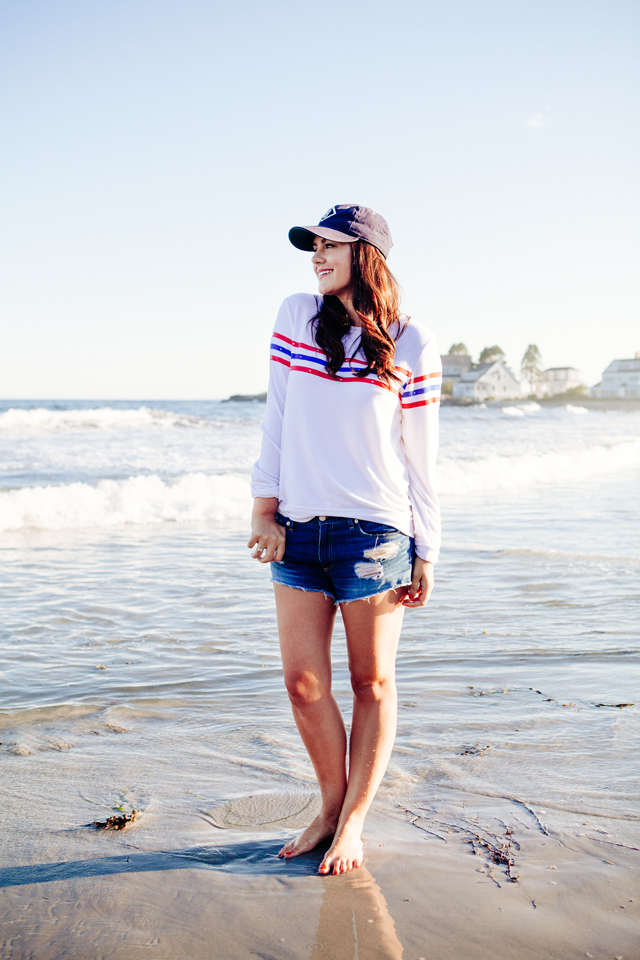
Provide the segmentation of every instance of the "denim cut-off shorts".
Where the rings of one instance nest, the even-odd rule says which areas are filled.
[[[367,598],[411,583],[414,540],[391,526],[372,521],[334,517],[316,517],[306,522],[293,521],[277,512],[275,520],[286,530],[286,547],[283,560],[271,562],[271,575],[274,582],[307,591],[319,591],[332,598],[336,604]]]

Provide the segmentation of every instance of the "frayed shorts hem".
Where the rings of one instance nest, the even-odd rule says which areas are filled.
[[[352,603],[362,600],[369,600],[374,597],[384,594],[390,591],[410,586],[411,579],[397,584],[393,586],[386,585],[380,589],[361,597],[342,599],[336,598],[331,592],[314,587],[305,587],[291,584],[272,578],[272,583],[290,587],[291,589],[298,590],[305,592],[318,592],[323,594],[334,602],[334,606]]]

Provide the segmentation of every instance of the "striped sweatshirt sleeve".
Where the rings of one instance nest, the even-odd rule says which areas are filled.
[[[291,361],[292,329],[292,317],[289,303],[285,299],[279,310],[271,340],[270,357],[270,370],[268,388],[266,413],[262,424],[262,441],[260,455],[253,468],[251,489],[253,497],[271,498],[279,496],[281,445],[281,437],[287,384]]]
[[[436,489],[436,461],[439,433],[439,406],[442,377],[442,365],[435,340],[432,336],[423,349],[412,371],[412,375],[403,390],[401,399],[402,413],[402,435],[409,478],[409,493],[413,518],[416,554],[425,560],[436,562],[439,555],[441,533],[440,512]]]

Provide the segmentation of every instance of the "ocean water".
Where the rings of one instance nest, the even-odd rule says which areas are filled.
[[[269,571],[248,556],[249,473],[259,447],[263,404],[223,402],[4,402],[0,406],[0,616],[1,620],[0,759],[6,859],[32,864],[98,848],[105,837],[86,828],[91,821],[135,808],[139,815],[135,845],[151,850],[182,841],[188,828],[214,843],[222,830],[287,835],[309,819],[318,802],[311,767],[294,727],[282,681]],[[392,760],[371,814],[379,821],[419,809],[427,819],[444,797],[494,799],[552,832],[640,846],[638,737],[640,718],[640,412],[589,410],[581,406],[541,407],[533,403],[506,407],[442,408],[440,471],[444,537],[434,596],[424,610],[407,612],[398,656],[399,728]],[[351,701],[344,641],[339,625],[333,642],[337,697],[348,717]]]

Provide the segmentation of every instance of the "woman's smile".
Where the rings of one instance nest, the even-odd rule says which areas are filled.
[[[351,244],[331,241],[316,236],[314,240],[314,251],[312,259],[312,264],[318,280],[319,292],[323,295],[333,295],[341,298],[350,296],[352,277],[352,257]]]

